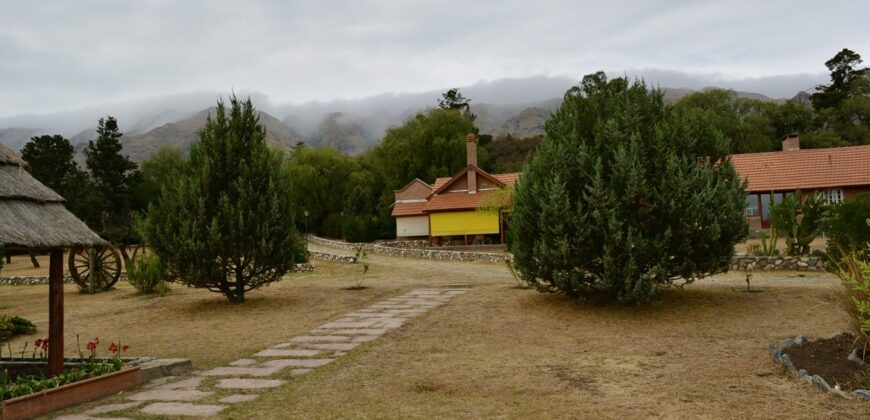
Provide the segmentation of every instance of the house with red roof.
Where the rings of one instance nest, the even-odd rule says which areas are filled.
[[[814,149],[800,149],[799,135],[795,134],[783,138],[783,150],[776,152],[750,153],[732,155],[732,161],[738,174],[747,181],[746,216],[752,230],[770,227],[770,210],[771,202],[779,204],[785,196],[800,190],[803,195],[821,192],[828,203],[835,203],[850,200],[858,194],[870,191],[870,145],[845,147]]]
[[[443,243],[448,240],[461,240],[464,244],[477,243],[504,243],[507,210],[496,204],[510,198],[504,196],[504,191],[515,184],[520,173],[490,174],[477,166],[476,138],[472,133],[466,137],[467,155],[467,166],[452,177],[437,178],[431,185],[419,179],[415,179],[401,189],[395,191],[395,200],[392,206],[392,215],[396,221],[396,237],[401,239],[418,238],[427,238],[434,243]]]

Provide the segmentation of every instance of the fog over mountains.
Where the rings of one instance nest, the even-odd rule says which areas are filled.
[[[98,119],[107,115],[116,116],[123,134],[125,152],[139,162],[161,146],[170,145],[186,151],[218,99],[227,95],[216,92],[193,92],[48,114],[0,117],[0,142],[19,150],[33,135],[58,134],[67,136],[79,150],[94,137]],[[261,113],[261,121],[267,130],[269,143],[287,148],[301,141],[311,145],[331,145],[344,153],[353,154],[364,151],[382,137],[386,129],[400,124],[417,113],[436,106],[441,93],[445,89],[416,93],[389,93],[363,98],[289,104],[274,103],[262,93],[240,91],[235,93],[240,97],[250,96],[255,106]],[[543,133],[543,122],[561,102],[561,96],[578,80],[567,77],[532,77],[481,82],[460,88],[464,95],[472,100],[472,112],[477,115],[476,123],[482,133],[523,137]],[[674,101],[691,92],[713,86],[737,90],[744,96],[770,100],[784,100],[827,80],[824,74],[772,77],[731,81],[718,79],[715,75],[693,76],[682,73],[657,70],[646,70],[641,72],[610,73],[610,77],[639,74],[652,85],[662,87],[667,101]]]

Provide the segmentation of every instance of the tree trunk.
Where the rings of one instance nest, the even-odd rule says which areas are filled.
[[[40,265],[34,253],[33,252],[29,252],[29,256],[31,260],[32,264],[34,268],[40,268]]]
[[[243,269],[241,264],[238,260],[234,268],[234,273],[235,281],[228,286],[228,290],[227,297],[231,303],[244,303],[244,292]]]

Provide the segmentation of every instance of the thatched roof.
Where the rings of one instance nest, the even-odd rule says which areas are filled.
[[[5,247],[50,248],[107,244],[104,240],[88,228],[86,224],[77,218],[64,207],[62,197],[33,178],[26,170],[26,163],[13,151],[0,143],[0,245]]]

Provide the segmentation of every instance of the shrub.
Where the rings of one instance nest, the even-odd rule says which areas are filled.
[[[188,164],[184,165],[176,178],[164,185],[159,196],[149,205],[148,214],[140,229],[153,252],[158,255],[178,281],[186,285],[223,293],[231,303],[244,303],[245,293],[279,280],[299,262],[296,258],[304,252],[305,244],[295,227],[290,176],[284,164],[282,155],[269,149],[266,143],[266,133],[250,100],[242,101],[233,96],[228,110],[220,100],[215,113],[209,116],[199,134],[200,140],[191,146]]]
[[[162,296],[168,291],[168,287],[166,283],[167,273],[166,264],[155,254],[151,253],[147,253],[143,255],[139,255],[131,260],[126,269],[128,282],[137,289],[140,293],[147,294],[157,293]]]
[[[20,335],[32,334],[36,332],[37,328],[31,321],[18,316],[14,316],[0,315],[0,341],[5,341],[15,336]]]
[[[665,106],[660,91],[648,91],[645,83],[616,79],[608,81],[603,73],[585,76],[580,86],[567,91],[562,104],[545,125],[546,137],[517,184],[512,224],[514,238],[511,246],[516,266],[525,281],[542,291],[561,292],[580,299],[597,294],[623,302],[639,302],[651,299],[658,287],[685,282],[728,269],[735,245],[749,232],[743,213],[745,190],[730,161],[728,143],[721,133],[712,128],[702,115],[688,111],[679,113]]]
[[[373,216],[364,214],[358,214],[346,216],[344,224],[344,237],[349,242],[372,242],[376,237],[376,221]]]
[[[838,273],[843,283],[842,302],[852,321],[852,329],[865,337],[865,341],[870,341],[870,258],[866,258],[870,253],[870,242],[865,244],[863,254],[856,251],[841,256]],[[870,219],[866,219],[866,224],[870,227]]]
[[[809,254],[811,242],[822,233],[827,206],[821,194],[817,192],[801,200],[801,193],[799,189],[793,194],[787,195],[780,204],[771,206],[770,218],[773,229],[783,236],[785,241],[787,254],[792,256]]]
[[[838,204],[832,207],[828,224],[826,230],[828,237],[828,246],[827,251],[835,258],[855,252],[861,253],[865,258],[870,256],[866,250],[861,251],[865,244],[870,242],[870,226],[863,222],[870,218],[870,193],[863,193],[850,201]]]

